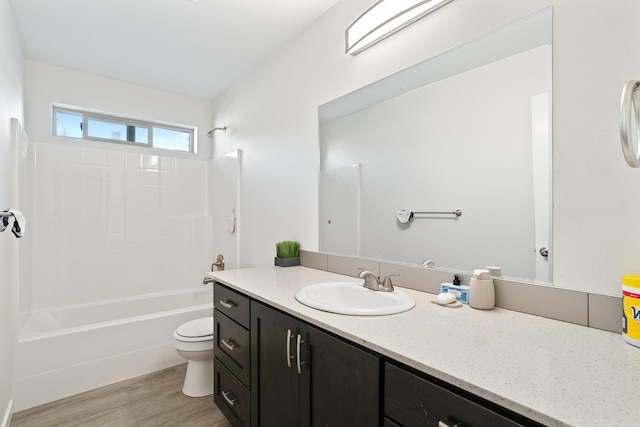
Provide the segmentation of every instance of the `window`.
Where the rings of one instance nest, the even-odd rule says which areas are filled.
[[[53,135],[58,136],[120,143],[138,146],[144,146],[186,152],[194,152],[194,128],[183,126],[156,123],[92,112],[78,109],[62,107],[53,105]]]

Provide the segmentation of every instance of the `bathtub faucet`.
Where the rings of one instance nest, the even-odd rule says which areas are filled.
[[[218,271],[223,271],[225,268],[225,262],[224,258],[222,254],[219,254],[216,259],[216,261],[212,263],[211,267],[211,271],[217,271],[213,268],[215,267]],[[206,276],[203,280],[203,285],[214,282],[214,279]]]

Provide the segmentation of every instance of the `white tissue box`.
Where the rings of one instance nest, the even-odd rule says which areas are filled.
[[[451,283],[441,283],[441,293],[451,293],[456,296],[456,300],[464,304],[468,304],[468,300],[469,286],[465,285],[454,285]]]

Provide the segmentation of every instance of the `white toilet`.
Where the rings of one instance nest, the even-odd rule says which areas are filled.
[[[192,397],[201,397],[213,394],[213,350],[214,324],[213,317],[206,317],[190,321],[183,324],[176,329],[174,333],[174,345],[179,354],[188,360],[187,370],[182,390],[185,395]]]

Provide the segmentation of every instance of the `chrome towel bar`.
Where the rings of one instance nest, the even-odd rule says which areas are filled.
[[[640,138],[640,101],[638,96],[638,92],[640,87],[640,81],[632,80],[625,83],[622,93],[620,111],[619,128],[620,126],[620,136],[624,157],[627,163],[631,167],[636,168],[640,167],[640,154],[638,141]],[[635,143],[632,135],[634,122],[636,132]]]
[[[424,212],[412,211],[413,216],[414,215],[454,215],[459,218],[462,214],[461,210],[456,210],[452,212]]]

